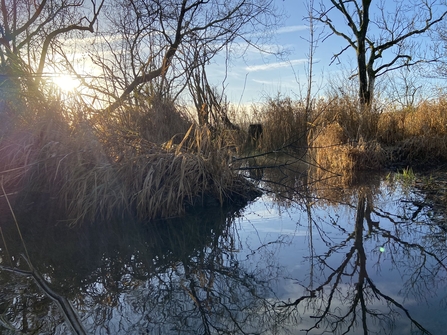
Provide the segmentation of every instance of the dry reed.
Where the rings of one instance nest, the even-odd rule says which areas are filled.
[[[117,215],[134,215],[143,220],[182,215],[192,206],[207,205],[208,201],[216,204],[244,201],[257,194],[253,185],[229,167],[233,155],[240,152],[241,142],[248,134],[239,131],[195,126],[181,113],[176,114],[175,107],[167,102],[154,101],[136,108],[118,110],[115,115],[83,114],[67,116],[57,105],[39,105],[33,108],[27,103],[29,109],[10,114],[11,105],[3,106],[2,122],[11,126],[2,128],[0,136],[0,173],[6,194],[17,193],[21,203],[44,202],[60,209],[71,223],[109,219]],[[263,125],[263,134],[259,141],[257,150],[296,149],[309,145],[311,163],[318,167],[317,180],[325,179],[328,174],[341,176],[337,183],[351,182],[355,171],[380,168],[385,165],[383,146],[393,146],[394,161],[400,160],[438,163],[447,159],[447,99],[442,97],[432,102],[425,102],[413,109],[380,113],[375,110],[359,113],[357,101],[342,97],[316,103],[311,112],[306,113],[302,103],[280,98],[273,99],[257,112]]]
[[[385,154],[378,141],[366,141],[362,138],[358,141],[351,141],[346,131],[339,123],[332,123],[319,130],[316,135],[312,140],[312,145],[310,149],[310,155],[313,159],[313,162],[317,169],[316,179],[328,178],[330,174],[340,176],[342,184],[351,182],[355,171],[371,169],[378,169],[382,167],[384,162]]]
[[[62,211],[59,218],[66,219],[71,224],[109,220],[114,217],[131,215],[145,220],[183,215],[190,207],[199,205],[219,205],[230,202],[243,202],[255,195],[254,186],[229,168],[229,151],[227,141],[215,139],[209,129],[192,127],[180,144],[168,150],[136,134],[131,138],[127,132],[111,132],[110,137],[105,137],[105,126],[98,133],[90,125],[93,120],[86,120],[69,125],[60,115],[59,111],[49,108],[37,116],[32,126],[24,123],[0,139],[0,151],[3,155],[0,168],[0,174],[4,181],[6,192],[18,193],[18,201],[23,204],[45,205]]]
[[[389,160],[394,164],[398,163],[408,165],[432,166],[447,161],[447,148],[445,144],[447,137],[447,97],[441,95],[437,100],[431,101],[424,101],[419,105],[411,108],[383,113],[380,117],[378,131],[378,140],[384,145],[390,147],[389,152]]]
[[[266,151],[291,148],[295,150],[305,148],[306,144],[307,118],[305,108],[302,102],[293,100],[289,98],[276,97],[268,100],[266,104],[253,112],[258,115],[259,119],[256,123],[261,123],[263,127],[263,131],[262,135],[257,143],[257,148]]]

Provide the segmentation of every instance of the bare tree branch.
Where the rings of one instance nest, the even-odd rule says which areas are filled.
[[[415,8],[411,8],[412,13],[408,15],[411,4],[401,1],[393,3],[395,13],[390,13],[384,3],[379,3],[376,7],[371,8],[372,0],[331,0],[332,7],[327,11],[322,4],[315,14],[319,21],[328,26],[335,35],[343,37],[356,52],[359,83],[359,97],[361,105],[368,106],[372,102],[375,78],[380,75],[399,68],[425,62],[430,60],[418,57],[416,61],[417,54],[408,54],[414,50],[404,50],[403,46],[404,42],[417,36],[425,34],[436,25],[445,19],[447,11],[442,9],[436,16],[434,10],[438,3],[434,1],[430,3],[424,1]],[[333,11],[339,12],[347,22],[347,26],[338,26],[330,20],[330,16]],[[396,55],[391,60],[381,63],[376,67],[377,60],[382,59],[385,51],[390,50],[397,47]],[[373,18],[374,29],[369,28],[372,17],[372,9],[379,15]],[[332,62],[348,49],[344,48],[338,53],[334,55]]]

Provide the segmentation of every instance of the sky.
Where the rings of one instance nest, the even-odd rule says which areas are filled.
[[[207,67],[207,77],[211,84],[223,91],[228,101],[233,104],[246,106],[266,102],[269,98],[282,97],[289,97],[295,100],[305,97],[308,78],[307,74],[309,54],[309,38],[307,0],[273,0],[279,11],[284,13],[282,24],[271,31],[271,39],[263,42],[260,46],[263,50],[275,50],[280,49],[284,52],[279,56],[261,52],[253,47],[235,46],[230,51],[231,56],[229,62],[224,54],[215,56]],[[315,49],[313,71],[313,97],[326,96],[331,88],[349,90],[350,94],[356,90],[358,85],[355,73],[356,65],[355,52],[354,48],[347,48],[340,58],[333,62],[333,57],[347,46],[347,41],[341,37],[333,35],[319,42]],[[374,10],[376,6],[382,4],[385,8],[387,24],[395,25],[396,14],[411,17],[417,7],[424,3],[419,0],[373,0],[371,7],[371,22],[369,27],[375,39],[384,36],[377,30],[376,17],[378,12]],[[349,31],[345,20],[335,9],[330,14],[330,18],[334,25],[339,29],[347,28],[344,32]],[[321,23],[315,22],[315,36],[327,36],[330,30]],[[314,0],[315,6],[322,3],[328,6],[330,0]],[[388,51],[383,54],[383,60],[393,57],[393,53]],[[60,81],[62,86],[66,86],[69,81],[62,75]],[[243,57],[236,57],[239,51],[247,49]],[[424,16],[419,10],[416,18],[423,20]],[[395,10],[398,5],[405,6],[399,10]],[[439,3],[443,0],[432,0]],[[401,89],[396,85],[397,92]],[[393,79],[398,76],[393,73]],[[351,76],[351,80],[345,79]]]
[[[273,48],[277,45],[286,52],[283,56],[267,55],[253,49],[249,49],[242,59],[231,59],[225,83],[225,92],[229,100],[234,103],[248,104],[261,102],[270,97],[283,96],[289,96],[293,98],[298,98],[305,93],[307,80],[306,71],[308,65],[309,43],[305,40],[309,38],[308,23],[305,19],[307,12],[304,0],[276,0],[278,8],[284,11],[285,15],[283,25],[274,32],[272,42],[265,48]],[[340,66],[330,65],[332,55],[345,44],[342,38],[331,38],[318,46],[315,53],[315,60],[314,69],[316,90],[323,85],[327,77],[342,70]],[[215,85],[222,87],[222,78],[225,78],[225,68],[222,64],[223,58],[216,58],[208,68],[209,76]],[[322,25],[317,28],[317,34],[321,31]]]
[[[234,57],[237,52],[232,50],[233,55],[229,61],[227,71],[225,66],[227,62],[225,54],[216,56],[207,67],[207,76],[211,83],[219,88],[225,87],[224,91],[230,103],[248,105],[265,101],[267,97],[277,96],[279,92],[286,96],[296,97],[305,90],[306,82],[305,67],[307,63],[309,45],[303,38],[307,39],[309,32],[305,18],[307,15],[306,0],[273,0],[279,11],[284,13],[282,25],[272,32],[272,39],[260,46],[265,50],[275,50],[280,49],[284,51],[284,55],[280,56],[260,52],[254,48],[249,48],[242,57]],[[322,82],[321,73],[330,62],[330,53],[326,53],[324,57],[322,51],[330,45],[326,43],[317,49],[317,62],[315,66],[318,75],[317,84]],[[66,91],[71,91],[73,87],[79,86],[79,82],[66,75],[59,75],[52,80]],[[86,61],[85,57],[78,52],[71,55],[78,58],[81,64]],[[102,72],[98,70],[88,70],[90,75],[96,75],[101,76]],[[82,73],[90,64],[87,58],[87,64],[84,68],[78,70]],[[84,38],[82,43],[90,43],[92,39]],[[79,41],[75,38],[70,43],[75,44]],[[51,68],[48,72],[54,72]]]
[[[309,45],[307,41],[309,37],[308,21],[304,18],[308,16],[306,7],[305,0],[275,0],[277,7],[286,14],[282,26],[274,32],[271,46],[266,46],[267,49],[276,46],[280,46],[286,51],[286,55],[281,58],[271,55],[262,54],[254,50],[249,50],[243,59],[233,59],[225,77],[224,59],[216,58],[208,69],[208,76],[215,85],[222,87],[222,79],[226,78],[224,85],[229,102],[245,105],[262,102],[269,98],[279,96],[288,96],[296,99],[305,96],[307,78],[306,69],[308,63]],[[331,64],[333,56],[347,46],[347,42],[340,36],[332,36],[317,45],[314,57],[314,96],[324,96],[328,87],[328,81],[336,84],[340,82],[351,87],[357,87],[357,80],[355,76],[350,81],[342,80],[355,72],[356,62],[354,49],[348,48],[343,54],[340,62],[335,62]],[[371,8],[380,3],[385,4],[389,17],[388,22],[394,21],[396,10],[392,7],[401,2],[398,1],[373,1]],[[345,24],[344,18],[332,15],[331,20],[339,27]],[[322,23],[315,23],[317,36],[322,31],[323,27]],[[383,59],[394,55],[388,52]],[[326,27],[324,33],[326,36],[329,31]],[[376,25],[370,24],[370,28],[374,29]],[[315,0],[316,5],[320,0]],[[376,15],[376,11],[370,15]],[[406,5],[411,3],[402,2]],[[328,0],[323,1],[327,4]]]

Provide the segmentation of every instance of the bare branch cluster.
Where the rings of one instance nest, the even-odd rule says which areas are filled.
[[[49,68],[76,75],[88,90],[91,100],[102,101],[100,105],[110,112],[125,103],[131,103],[133,98],[147,90],[161,94],[177,94],[186,88],[192,68],[204,65],[218,53],[237,41],[258,46],[258,42],[277,24],[280,16],[276,12],[272,0],[165,0],[115,0],[108,2],[101,0],[44,0],[38,3],[21,0],[2,0],[0,4],[0,56],[2,71],[8,75],[28,75],[37,88],[42,82],[41,78]],[[86,81],[85,70],[87,62],[91,69],[90,78]],[[79,62],[84,62],[84,69],[80,69]]]
[[[427,57],[426,53],[420,53],[423,41],[414,39],[426,34],[447,16],[447,11],[444,3],[439,1],[399,1],[391,3],[384,1],[376,1],[373,6],[373,0],[330,0],[331,6],[327,8],[324,2],[320,3],[319,8],[315,8],[315,17],[329,28],[332,34],[342,37],[348,44],[333,56],[333,61],[337,60],[345,51],[351,48],[356,52],[357,66],[357,75],[359,79],[359,100],[363,106],[370,105],[373,99],[375,79],[380,76],[390,71],[423,63],[435,61]],[[340,19],[336,22],[344,21],[344,24],[335,23],[335,18]]]

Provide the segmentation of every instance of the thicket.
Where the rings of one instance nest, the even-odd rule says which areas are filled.
[[[17,105],[1,100],[0,123],[2,127],[0,137],[0,171],[2,190],[0,196],[13,200],[18,207],[25,210],[36,209],[53,210],[58,219],[66,220],[71,224],[101,220],[105,221],[117,216],[133,216],[145,220],[178,216],[197,206],[234,204],[241,205],[259,194],[254,186],[229,166],[230,154],[229,148],[210,129],[196,125],[187,114],[171,102],[158,100],[148,101],[138,109],[117,109],[112,116],[90,110],[71,108],[70,113],[59,103],[54,100],[48,103],[27,98]]]
[[[56,99],[39,100],[31,94],[14,104],[5,99],[1,101],[0,124],[0,173],[3,197],[15,199],[17,204],[24,206],[50,206],[60,218],[68,220],[71,224],[109,219],[118,215],[132,215],[142,219],[152,219],[182,215],[190,208],[231,203],[243,204],[259,195],[259,180],[273,178],[275,174],[283,174],[287,165],[279,157],[293,154],[311,167],[313,181],[325,178],[328,173],[341,176],[342,180],[351,180],[357,171],[386,168],[431,167],[447,162],[447,97],[443,96],[431,101],[425,101],[414,107],[386,110],[376,107],[360,112],[356,99],[345,96],[334,96],[314,102],[309,110],[303,102],[278,96],[252,108],[249,112],[233,111],[228,115],[238,127],[229,129],[223,125],[199,126],[186,110],[168,99],[153,98],[142,100],[136,108],[120,108],[109,114],[79,107],[69,108]],[[262,134],[253,142],[247,131],[250,123],[262,124]]]
[[[335,95],[314,102],[311,109],[306,110],[304,102],[280,97],[270,100],[256,110],[256,121],[263,124],[263,137],[258,143],[258,152],[297,150],[303,148],[307,150],[307,163],[316,167],[317,174],[322,176],[328,172],[351,178],[356,171],[390,168],[396,169],[405,167],[426,168],[434,167],[447,162],[447,97],[441,96],[434,100],[422,102],[415,106],[403,108],[393,108],[388,105],[386,109],[377,105],[361,110],[357,99],[346,95]]]
[[[349,107],[339,108],[338,113],[343,116],[337,122],[343,130],[343,134],[350,140],[355,139],[354,143],[348,143],[354,151],[366,145],[362,159],[354,159],[357,163],[356,168],[363,169],[398,166],[405,166],[432,167],[447,161],[446,139],[447,105],[445,96],[441,96],[435,100],[423,102],[415,106],[401,109],[391,108],[384,109],[374,108],[363,113],[357,113],[358,117],[352,125],[349,117],[343,120],[344,111],[350,111]],[[356,133],[354,132],[356,128],[360,130]]]

